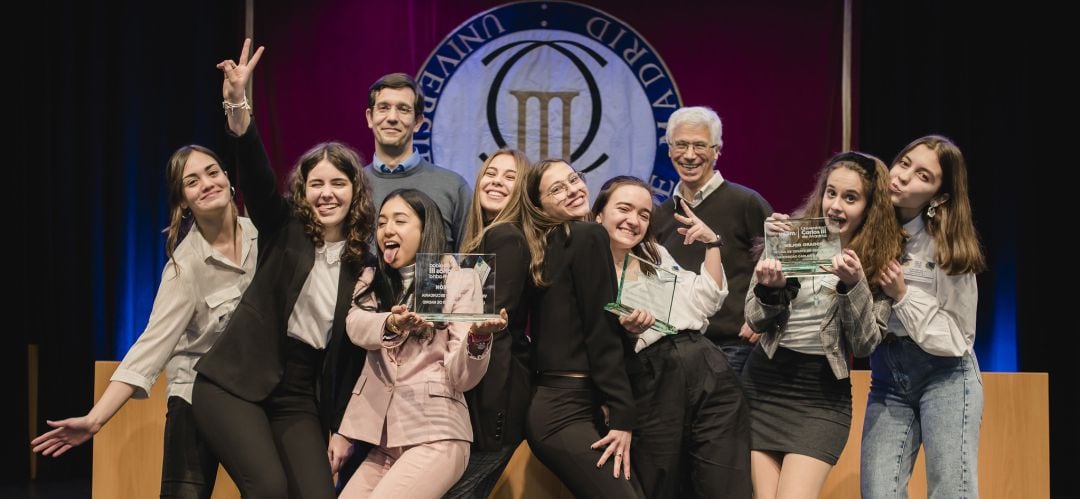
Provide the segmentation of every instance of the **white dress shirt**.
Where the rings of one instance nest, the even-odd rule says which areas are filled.
[[[673,192],[673,196],[686,201],[692,210],[694,208],[703,201],[713,192],[723,184],[724,180],[719,171],[714,171],[712,176],[709,181],[690,198],[683,198],[683,192],[684,186],[681,180],[677,183]]]
[[[904,229],[910,236],[905,247],[905,254],[902,259],[907,293],[893,305],[893,313],[889,321],[889,330],[898,336],[909,336],[925,351],[933,355],[947,357],[959,357],[971,350],[974,343],[978,293],[975,275],[971,273],[950,276],[937,263],[935,242],[926,229],[921,215],[904,225]]]
[[[146,398],[164,366],[166,372],[168,397],[179,396],[189,403],[195,375],[194,365],[217,341],[255,273],[257,260],[257,229],[248,218],[238,216],[241,244],[241,264],[237,266],[213,248],[194,227],[175,249],[172,259],[166,264],[146,328],[129,350],[110,380],[135,386],[134,398]]]
[[[836,296],[836,287],[839,281],[836,276],[830,274],[799,277],[800,287],[798,294],[790,304],[790,316],[779,342],[779,346],[801,353],[815,355],[825,355],[824,345],[821,337],[823,320]]]
[[[317,248],[313,266],[304,284],[288,321],[287,335],[318,349],[325,349],[328,344],[337,301],[340,267],[340,259],[346,240],[336,241]]]
[[[661,257],[660,266],[674,271],[677,275],[676,288],[668,323],[678,330],[694,330],[702,334],[708,325],[708,319],[720,309],[728,293],[726,277],[718,284],[707,271],[703,262],[699,274],[680,268],[664,246],[656,245]],[[635,352],[639,352],[664,337],[663,333],[650,329],[638,336],[635,346]]]

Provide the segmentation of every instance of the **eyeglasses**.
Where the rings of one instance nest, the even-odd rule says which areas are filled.
[[[715,145],[709,144],[702,142],[694,142],[692,143],[684,141],[677,141],[669,145],[671,149],[675,153],[680,154],[685,153],[688,149],[692,149],[695,154],[701,155],[715,147]]]
[[[571,186],[577,186],[585,181],[585,173],[573,172],[567,177],[565,181],[560,181],[551,186],[545,195],[558,199],[563,199]]]

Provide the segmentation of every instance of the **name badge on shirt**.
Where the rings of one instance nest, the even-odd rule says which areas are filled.
[[[935,276],[936,262],[913,258],[909,253],[902,258],[900,263],[903,268],[904,275],[906,280],[914,282],[933,283]]]

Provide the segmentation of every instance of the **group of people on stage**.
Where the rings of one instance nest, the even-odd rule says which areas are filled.
[[[147,327],[121,363],[100,400],[85,416],[47,422],[53,429],[33,440],[34,450],[55,457],[93,437],[129,398],[145,398],[163,368],[169,386],[161,497],[209,497],[221,462],[245,497],[487,497],[521,441],[578,497],[817,497],[848,440],[852,411],[851,357],[870,357],[872,380],[862,438],[861,490],[864,497],[904,497],[920,444],[925,448],[930,497],[978,497],[977,456],[983,399],[981,379],[973,349],[977,295],[975,275],[986,266],[972,220],[963,155],[950,139],[932,135],[913,140],[889,165],[870,155],[849,150],[826,160],[802,206],[791,215],[776,213],[756,191],[724,179],[714,168],[723,146],[721,120],[709,107],[685,107],[670,115],[666,134],[669,156],[680,179],[671,198],[657,206],[649,183],[631,176],[612,177],[592,198],[583,175],[564,159],[528,160],[522,151],[502,149],[487,156],[471,191],[462,176],[425,161],[412,146],[424,110],[422,89],[407,74],[388,74],[371,86],[365,118],[375,137],[375,156],[366,166],[355,150],[337,141],[315,145],[296,162],[283,197],[252,116],[245,89],[264,51],[246,41],[239,59],[221,62],[228,155],[193,145],[176,150],[167,165],[170,213],[166,264]],[[495,307],[500,317],[482,322],[432,323],[411,310],[418,253],[495,253]],[[763,236],[801,217],[824,217],[844,248],[818,276],[787,277],[779,261],[762,256]],[[622,272],[649,272],[650,264],[678,274],[669,323],[678,333],[659,333],[654,316],[641,308],[621,317],[607,312]],[[233,198],[241,191],[250,218],[240,216]]]

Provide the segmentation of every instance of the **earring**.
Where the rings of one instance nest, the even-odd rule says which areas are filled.
[[[185,208],[182,212],[182,219],[185,220],[191,218],[192,214],[191,210],[189,208]]]
[[[930,219],[931,218],[935,217],[937,205],[935,205],[931,203],[928,208],[927,211],[927,215]]]
[[[236,195],[236,191],[235,186],[231,186],[230,184],[230,189],[231,197],[235,199]]]

